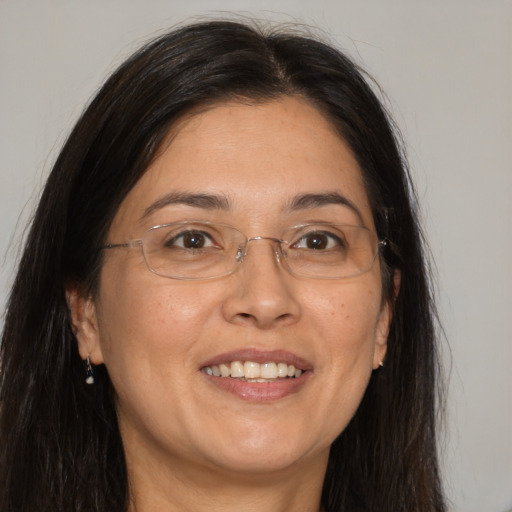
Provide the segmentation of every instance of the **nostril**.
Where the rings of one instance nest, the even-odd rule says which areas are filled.
[[[277,321],[284,321],[291,317],[292,316],[288,313],[286,313],[281,315],[276,318]]]

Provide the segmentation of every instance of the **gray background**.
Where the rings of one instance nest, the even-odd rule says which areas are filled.
[[[3,258],[0,279],[0,308],[5,301],[23,230],[46,175],[68,131],[88,99],[112,68],[149,36],[193,16],[218,15],[228,11],[288,22],[301,21],[321,28],[369,70],[386,90],[390,107],[408,143],[409,155],[423,209],[422,213],[437,266],[440,311],[451,349],[445,349],[446,366],[451,368],[446,436],[442,447],[444,471],[453,512],[502,512],[512,508],[512,341],[511,337],[512,291],[512,2],[495,0],[331,0],[194,0],[175,2],[171,0],[0,0],[0,254]]]

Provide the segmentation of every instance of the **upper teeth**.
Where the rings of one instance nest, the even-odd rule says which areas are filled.
[[[285,363],[266,362],[261,364],[256,362],[250,361],[241,362],[239,361],[234,361],[230,363],[222,363],[218,365],[206,366],[201,370],[208,374],[218,377],[244,378],[249,380],[258,379],[272,379],[290,377],[300,377],[302,370],[296,369],[294,365],[289,365]]]

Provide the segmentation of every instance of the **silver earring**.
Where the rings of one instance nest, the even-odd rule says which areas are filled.
[[[384,362],[382,361],[379,362],[379,367],[384,367]]]
[[[87,356],[86,361],[86,377],[85,382],[89,385],[91,385],[95,383],[94,375],[91,363],[90,358],[91,357]]]

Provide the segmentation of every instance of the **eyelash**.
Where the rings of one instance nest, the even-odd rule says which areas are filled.
[[[187,235],[191,235],[193,237],[199,237],[197,236],[203,237],[204,240],[209,240],[213,246],[217,245],[211,235],[203,231],[199,230],[193,231],[195,230],[188,230],[177,234],[168,240],[167,239],[163,245],[165,247],[179,247],[185,249],[201,249],[204,247],[185,247],[184,239]],[[176,242],[182,238],[183,245],[177,245]]]
[[[331,240],[330,241],[334,241],[335,245],[342,247],[346,247],[346,242],[341,238],[333,233],[326,231],[311,231],[300,236],[299,240],[291,245],[292,247],[296,248],[300,248],[299,245],[301,241],[306,240],[310,237],[317,237],[324,236]],[[323,247],[319,248],[317,247],[306,247],[313,250],[325,249],[326,250],[334,248],[329,246],[329,241],[327,243],[327,247]]]
[[[311,231],[300,235],[296,242],[291,242],[288,244],[290,248],[295,249],[327,250],[335,248],[334,246],[345,248],[347,244],[341,237],[331,232],[325,231]],[[188,229],[173,236],[164,242],[163,246],[168,248],[177,247],[184,249],[198,250],[213,247],[221,247],[212,235],[202,230],[192,230]],[[196,238],[202,242],[199,247],[186,247],[185,237],[188,235],[192,236],[191,243]],[[321,237],[327,237],[325,245],[322,244],[323,240],[321,240],[317,247],[312,246],[300,247],[303,241],[307,244],[311,241],[314,243]],[[209,243],[206,248],[204,242]],[[177,242],[181,240],[181,244]]]

